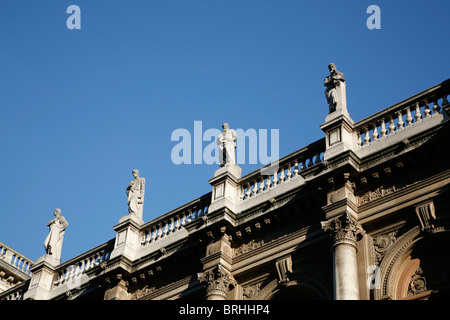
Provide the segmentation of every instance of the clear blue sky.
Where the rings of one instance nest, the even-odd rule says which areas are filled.
[[[115,237],[113,227],[127,212],[125,188],[132,179],[131,170],[137,168],[148,181],[143,220],[148,221],[210,191],[208,181],[219,166],[206,164],[176,165],[171,161],[171,150],[177,143],[170,140],[173,130],[184,128],[193,133],[194,120],[202,121],[203,129],[220,128],[223,122],[228,122],[232,128],[279,129],[279,154],[283,156],[323,137],[320,127],[329,111],[324,97],[323,78],[328,75],[327,65],[333,61],[346,76],[348,109],[353,120],[357,121],[448,78],[450,74],[450,28],[448,22],[449,0],[407,1],[355,0],[351,1],[177,0],[119,1],[107,0],[60,0],[48,1],[0,0],[0,240],[34,260],[45,253],[43,245],[54,208],[60,208],[69,223],[63,244],[62,261],[67,260]],[[81,7],[81,30],[68,30],[66,8],[72,4]],[[381,30],[368,30],[366,8],[372,4],[381,7]],[[245,175],[260,165],[241,165]]]

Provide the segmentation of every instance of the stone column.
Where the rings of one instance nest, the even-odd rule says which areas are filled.
[[[346,213],[341,216],[329,221],[322,222],[322,228],[326,231],[331,231],[333,239],[333,244],[332,248],[333,254],[333,268],[334,296],[335,300],[360,300],[357,267],[357,248],[356,244],[357,238],[363,233],[362,229],[354,218],[350,214]]]
[[[212,241],[206,246],[206,256],[201,259],[204,272],[198,274],[198,280],[206,287],[206,300],[227,300],[229,292],[232,288],[236,286],[236,282],[231,273],[232,253],[232,249],[230,245],[230,237],[225,233],[226,229],[225,226],[220,228],[219,237],[215,238],[212,232],[208,232],[208,236]]]

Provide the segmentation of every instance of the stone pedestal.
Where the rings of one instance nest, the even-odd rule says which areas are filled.
[[[55,270],[58,265],[59,265],[59,261],[54,258],[50,255],[45,255],[37,259],[36,263],[30,270],[32,273],[30,284],[28,291],[24,295],[24,300],[48,300],[49,293],[52,289],[56,273]]]
[[[239,188],[238,182],[241,177],[241,168],[237,165],[229,163],[223,167],[215,171],[214,177],[208,181],[213,187],[211,203],[209,207],[209,213],[213,212],[217,210],[222,209],[226,207],[235,213],[236,206],[238,202],[239,196]]]
[[[143,220],[134,214],[128,214],[120,219],[118,224],[113,228],[117,232],[115,246],[111,254],[110,259],[121,255],[125,257],[131,261],[133,261],[135,257],[135,253],[138,248],[139,244],[139,237],[140,227],[144,224]]]
[[[325,161],[345,151],[349,150],[353,150],[357,138],[355,133],[353,132],[354,122],[347,111],[338,110],[326,116],[325,123],[320,126],[325,133],[326,139],[326,150],[324,154],[324,159]]]

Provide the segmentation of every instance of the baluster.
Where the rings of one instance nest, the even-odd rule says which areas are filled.
[[[418,101],[415,105],[416,106],[415,113],[415,122],[416,122],[422,119],[422,115],[420,111],[420,105]]]
[[[158,229],[157,240],[161,239],[163,235],[163,230],[162,223],[159,223],[158,225]]]
[[[405,128],[404,127],[403,116],[401,111],[399,111],[398,114],[398,119],[397,126],[398,130],[401,129]]]
[[[390,116],[389,121],[390,124],[389,125],[388,130],[389,128],[389,133],[393,133],[395,131],[395,127],[394,120],[392,116]]]
[[[362,146],[361,132],[359,129],[357,132],[357,139],[358,137],[357,142],[357,146],[360,147]]]
[[[82,275],[85,271],[85,259],[82,259],[80,263],[80,272]]]
[[[152,229],[153,229],[151,233],[152,233],[151,242],[154,242],[156,240],[157,236],[157,230],[155,224],[153,227],[152,225]]]
[[[436,98],[433,103],[434,103],[433,108],[433,114],[438,113],[440,113],[440,107]]]
[[[377,127],[376,123],[374,124],[373,125],[373,130],[372,137],[372,141],[378,140],[379,135],[377,131]]]
[[[247,190],[245,194],[247,196],[245,197],[247,200],[250,196],[251,192],[251,188],[250,183],[247,183],[246,186],[246,190]]]
[[[163,237],[167,236],[168,232],[168,222],[167,220],[163,222],[164,226],[163,224]]]
[[[381,124],[381,128],[380,133],[381,137],[385,137],[387,135],[387,131],[385,121],[385,120],[383,117]]]
[[[169,231],[168,229],[169,234],[173,233],[175,229],[175,225],[174,227],[175,222],[173,217],[170,218],[169,227]]]
[[[265,186],[265,190],[268,190],[269,189],[271,184],[271,179],[269,174],[266,179]]]
[[[66,267],[63,272],[64,272],[64,276],[62,281],[63,283],[67,281],[69,276],[69,271]]]
[[[274,186],[278,185],[278,170],[276,170],[273,175],[272,186]]]
[[[284,167],[281,168],[280,177],[280,182],[278,183],[281,183],[285,181],[285,174],[284,170],[285,171]]]
[[[406,121],[406,126],[410,126],[412,124],[413,120],[413,119],[411,115],[411,111],[409,105],[406,109],[407,114]]]
[[[264,178],[262,175],[260,178],[259,191],[259,193],[263,192],[264,188]]]
[[[302,159],[301,162],[300,171],[302,171],[306,169],[306,161],[308,160]]]
[[[175,230],[179,230],[181,226],[181,223],[179,214],[177,214],[176,217],[175,226]]]
[[[182,224],[183,227],[186,223],[186,215],[184,211],[183,213],[181,225]]]
[[[443,97],[442,106],[444,106],[448,104],[449,104],[449,103],[447,99],[447,94],[443,94]]]
[[[289,162],[286,174],[286,180],[291,180],[292,174],[291,170],[292,170],[291,166],[291,162],[290,164]]]
[[[144,245],[148,243],[148,230],[147,230],[145,231],[144,232],[142,236],[141,243],[141,245]]]
[[[189,209],[188,212],[187,219],[187,223],[193,222],[192,221],[192,209]]]
[[[254,196],[255,195],[258,193],[258,189],[257,180],[255,180],[253,184],[252,192]]]
[[[364,145],[368,144],[370,142],[369,129],[367,126],[364,130],[365,130],[364,143]]]
[[[296,161],[295,159],[294,168],[294,177],[297,177],[299,172],[298,163],[297,159]]]
[[[321,162],[322,161],[320,157],[320,152],[318,152],[317,154],[316,152],[314,164],[317,164]]]
[[[13,254],[11,261],[11,265],[14,267],[16,267],[16,265],[17,255],[15,254]]]
[[[431,117],[431,109],[429,108],[429,104],[428,99],[425,99],[424,102],[425,109],[424,110],[424,118],[428,118]]]
[[[99,253],[96,253],[95,256],[95,260],[94,265],[97,266],[100,264],[100,259],[101,257]]]

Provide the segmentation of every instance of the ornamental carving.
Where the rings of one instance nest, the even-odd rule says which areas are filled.
[[[260,247],[265,243],[264,239],[257,241],[253,239],[250,242],[243,244],[239,247],[234,250],[234,256],[236,257],[251,251]]]
[[[220,264],[219,266],[211,270],[198,274],[198,280],[204,285],[206,289],[207,295],[221,295],[225,297],[227,296],[229,287],[236,285],[236,282],[230,273],[223,268]]]
[[[381,235],[378,236],[373,239],[373,244],[375,252],[375,260],[376,264],[379,264],[383,258],[386,252],[392,245],[395,242],[396,238],[396,234],[398,233],[398,229],[397,231],[394,231],[387,234]]]
[[[261,289],[260,288],[262,283],[258,283],[258,284],[251,285],[249,286],[243,287],[243,299],[246,300],[251,300],[257,296]]]
[[[148,287],[148,285],[147,285],[141,289],[136,290],[131,296],[131,299],[134,300],[140,299],[140,298],[145,296],[156,291],[156,289],[153,285],[153,287]]]
[[[419,266],[416,270],[414,274],[412,275],[408,290],[408,294],[406,295],[411,296],[416,295],[427,291],[427,285],[425,277],[423,275],[423,271],[421,267]]]
[[[387,188],[385,188],[381,186],[374,190],[375,191],[370,191],[363,195],[359,197],[359,204],[362,205],[364,204],[383,197],[389,194],[393,193],[397,190],[396,186],[392,186]]]
[[[351,244],[356,245],[356,241],[360,239],[364,233],[364,231],[358,223],[351,215],[346,213],[340,217],[334,219],[329,221],[322,222],[322,227],[324,231],[329,231],[332,233],[334,244],[347,243]]]

